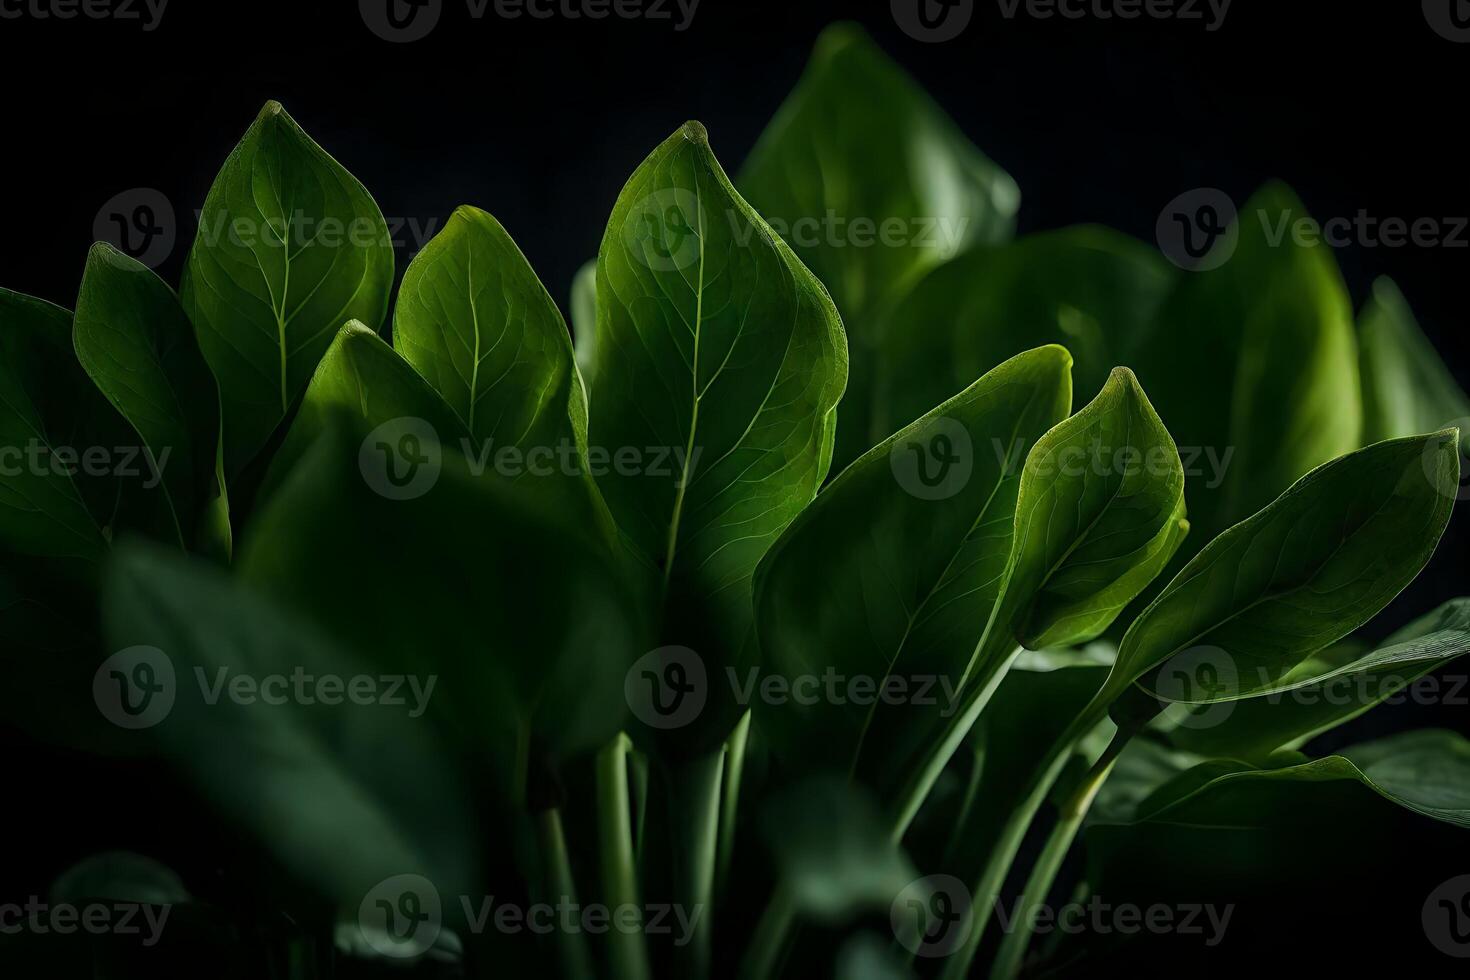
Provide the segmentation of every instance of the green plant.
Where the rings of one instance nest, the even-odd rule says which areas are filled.
[[[1459,495],[1465,397],[1386,281],[1355,331],[1346,289],[1326,248],[1275,244],[1243,222],[1230,260],[1209,272],[1177,271],[1145,245],[1096,227],[1008,240],[1019,194],[924,95],[853,28],[837,27],[733,184],[699,123],[687,123],[648,156],[614,203],[599,255],[572,287],[573,331],[508,233],[489,213],[463,206],[407,268],[395,305],[385,222],[368,193],[272,102],[228,160],[207,197],[179,296],[146,267],[102,245],[89,255],[75,312],[0,290],[0,447],[36,446],[47,464],[0,469],[0,636],[16,674],[4,715],[42,738],[91,751],[173,761],[203,800],[251,834],[261,859],[228,863],[227,902],[276,976],[326,976],[332,957],[454,959],[473,976],[557,966],[568,975],[793,975],[840,946],[842,970],[901,971],[914,955],[948,954],[928,974],[961,977],[992,947],[994,977],[1014,976],[1076,836],[1088,827],[1089,885],[1117,879],[1143,834],[1205,835],[1222,823],[1264,827],[1321,791],[1372,797],[1442,824],[1470,827],[1470,743],[1450,732],[1421,731],[1310,760],[1299,749],[1470,650],[1470,600],[1455,600],[1374,646],[1360,633],[1428,564]],[[796,222],[831,212],[953,221],[952,242],[804,243]],[[490,928],[474,894],[517,907],[596,904],[631,917],[620,927]],[[941,909],[936,873],[964,880],[974,901],[960,938],[937,946],[921,913]],[[154,897],[168,871],[112,858],[67,880]],[[1029,832],[1045,836],[1004,936],[991,945],[985,927]],[[54,463],[75,447],[136,447],[149,478]],[[896,951],[852,927],[891,910]],[[1270,186],[1251,208],[1301,213],[1289,190]],[[1372,682],[1347,702],[1316,696],[1343,677]],[[327,221],[367,231],[329,240],[309,231]],[[1192,462],[1213,452],[1219,479],[1197,479]],[[377,697],[396,678],[407,711]],[[671,908],[682,922],[673,937],[653,917]]]

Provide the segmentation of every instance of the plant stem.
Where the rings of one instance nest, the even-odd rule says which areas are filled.
[[[963,708],[952,716],[936,748],[927,756],[917,774],[905,790],[894,818],[892,840],[896,843],[900,842],[940,776],[1002,681],[1007,671],[1022,651],[1017,646],[1005,660],[998,664],[981,683],[973,684],[963,703]]]
[[[968,976],[970,966],[978,950],[987,925],[1017,854],[1031,825],[1080,740],[1106,715],[1106,705],[1096,702],[1084,711],[1053,744],[1041,761],[1021,802],[1010,813],[979,880],[972,890],[973,922],[964,946],[949,957],[940,975],[942,980],[961,980]]]
[[[641,925],[641,910],[633,849],[629,799],[627,759],[631,743],[626,735],[620,733],[611,743],[599,752],[596,765],[602,884],[605,901],[615,915],[623,905],[640,911],[639,929],[629,931],[614,929],[609,932],[609,967],[614,980],[647,980],[650,976],[648,957]]]
[[[1110,773],[1118,757],[1133,735],[1131,730],[1120,728],[1106,749],[1062,807],[1058,819],[1017,901],[1019,915],[1014,928],[1004,936],[990,974],[991,980],[1011,980],[1018,975],[1035,925],[1035,913],[1042,908],[1084,819],[1098,792]]]
[[[778,886],[767,905],[751,939],[739,973],[741,980],[767,980],[778,973],[795,921],[795,907],[789,894],[783,886]]]
[[[738,723],[726,743],[725,773],[723,782],[715,883],[715,894],[720,895],[724,894],[734,849],[740,788],[751,723],[751,713],[747,710]]]
[[[941,864],[948,866],[969,822],[984,774],[986,748],[982,746],[972,750],[970,770],[964,795],[943,853]]]
[[[634,816],[633,835],[633,843],[636,866],[641,874],[644,869],[644,832],[647,820],[648,797],[650,781],[650,766],[648,757],[635,749],[630,752],[629,759],[632,789],[632,803]]]
[[[558,904],[564,901],[574,908],[578,906],[576,890],[559,810],[554,807],[537,815],[537,823],[541,845],[547,889]],[[577,978],[589,978],[594,976],[591,958],[584,936],[578,929],[560,929],[558,933],[558,942],[565,976]]]
[[[721,803],[721,788],[726,753],[721,749],[693,762],[687,773],[687,795],[683,812],[687,836],[683,843],[685,863],[680,892],[687,905],[684,912],[692,926],[693,934],[686,950],[690,978],[708,978],[711,965],[711,915]]]

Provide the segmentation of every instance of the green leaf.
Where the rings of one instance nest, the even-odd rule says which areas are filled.
[[[1012,548],[1003,592],[993,615],[1000,634],[976,661],[982,677],[1016,644],[1031,649],[1084,643],[1100,635],[1172,557],[1188,527],[1183,511],[1184,479],[1176,446],[1132,372],[1118,367],[1091,403],[1047,433],[1028,453],[1021,477]]]
[[[437,690],[416,699],[406,682],[397,686],[403,703],[349,698],[350,685],[372,680],[376,694],[387,693],[381,669],[350,656],[308,624],[211,567],[149,548],[123,547],[110,567],[104,591],[104,616],[112,649],[150,648],[155,681],[173,693],[172,705],[153,728],[131,736],[152,739],[187,772],[219,811],[244,824],[294,872],[336,900],[355,908],[376,884],[395,875],[421,874],[445,888],[467,885],[477,846],[459,774],[449,767],[432,726]],[[412,676],[424,693],[428,675]],[[335,677],[336,695],[322,683]]]
[[[598,325],[597,320],[597,263],[595,259],[584,264],[575,277],[572,288],[570,309],[576,361],[588,390],[593,389],[596,379],[595,370],[597,358]]]
[[[830,26],[819,39],[806,72],[760,138],[738,179],[740,190],[796,251],[800,259],[829,287],[847,326],[852,357],[852,381],[844,404],[835,462],[840,469],[893,430],[877,432],[870,419],[883,365],[878,354],[881,314],[928,271],[975,243],[1003,241],[1011,235],[1020,195],[1015,182],[977,149],[935,102],[854,23]],[[944,399],[1005,357],[980,367],[949,391],[921,400],[920,412]],[[896,418],[899,425],[918,415]],[[1007,355],[1035,344],[1021,344]]]
[[[222,495],[215,467],[220,434],[219,391],[200,353],[192,327],[172,290],[147,267],[104,243],[92,248],[79,294],[73,326],[73,340],[79,362],[106,397],[136,431],[163,475],[163,487],[177,541],[184,547],[218,532],[203,519],[206,507]]]
[[[90,385],[70,354],[71,317],[67,312],[46,302],[0,289],[0,444],[6,456],[0,469],[0,548],[24,555],[98,562],[107,551],[107,542],[99,522],[92,516],[77,481],[56,450],[85,451],[74,440],[81,422],[82,395]]]
[[[286,437],[272,459],[270,470],[261,492],[262,500],[278,487],[324,435],[340,423],[366,441],[374,430],[385,427],[379,434],[390,455],[383,457],[384,480],[390,467],[412,462],[400,450],[399,441],[405,437],[425,440],[427,452],[433,453],[441,442],[452,445],[469,436],[466,428],[444,400],[405,360],[364,324],[354,321],[342,327],[318,365]],[[375,443],[364,451],[370,456],[379,451]]]
[[[1210,684],[1212,702],[1267,692],[1287,679],[1303,661],[1364,624],[1414,578],[1431,556],[1446,526],[1455,499],[1445,488],[1457,486],[1459,461],[1454,430],[1386,442],[1346,455],[1309,473],[1266,508],[1218,537],[1194,558],[1134,622],[1121,642],[1117,666],[1102,695],[1109,702],[1139,681],[1131,702],[1143,709],[1138,693],[1178,700],[1187,680]]]
[[[704,127],[690,122],[657,148],[631,177],[616,203],[600,253],[598,275],[597,410],[592,417],[590,443],[613,458],[632,453],[637,464],[605,466],[598,480],[614,518],[636,553],[661,574],[664,585],[664,636],[711,659],[711,673],[730,661],[751,630],[751,576],[768,547],[814,496],[830,464],[836,407],[846,379],[846,352],[839,317],[823,287],[736,193],[712,153]]]
[[[1158,791],[1157,799],[1145,801],[1142,808],[1145,820],[1200,826],[1262,826],[1262,817],[1293,822],[1291,800],[1299,784],[1354,780],[1389,801],[1422,815],[1470,829],[1470,742],[1456,733],[1440,730],[1420,730],[1350,747],[1335,755],[1294,766],[1271,769],[1248,769],[1220,774],[1201,782],[1188,771],[1177,778],[1192,786],[1184,792],[1167,785]],[[1295,820],[1321,820],[1321,813],[1307,810],[1295,815]]]
[[[89,856],[66,870],[53,882],[49,896],[52,902],[82,905],[98,900],[155,905],[182,905],[190,902],[191,898],[182,881],[172,869],[146,856],[127,852],[106,852]]]
[[[551,762],[600,745],[618,731],[626,712],[623,681],[646,628],[638,619],[606,540],[524,489],[504,481],[474,477],[466,460],[450,447],[424,442],[407,483],[388,482],[374,444],[350,429],[331,429],[310,451],[257,517],[239,564],[244,579],[320,625],[376,666],[440,678],[442,695],[462,743],[491,756],[509,781],[529,750]]]
[[[405,274],[394,316],[394,347],[442,395],[475,441],[491,446],[550,447],[586,434],[586,408],[565,322],[552,299],[504,228],[488,213],[468,206],[457,209],[443,230],[415,257]]]
[[[1373,294],[1360,316],[1359,335],[1364,417],[1364,443],[1368,443],[1435,430],[1470,418],[1470,396],[1466,395],[1419,326],[1401,292],[1391,280],[1382,277],[1374,283]]]
[[[204,202],[199,231],[185,268],[181,294],[183,305],[197,331],[200,347],[220,385],[227,473],[234,475],[259,453],[304,390],[324,352],[342,324],[354,318],[375,327],[384,321],[394,272],[392,245],[382,214],[366,190],[302,130],[277,102],[268,103],[225,163]]]
[[[1356,346],[1350,300],[1330,249],[1325,244],[1300,245],[1290,235],[1291,224],[1308,216],[1288,187],[1270,183],[1242,208],[1237,234],[1223,237],[1216,247],[1235,251],[1222,266],[1182,276],[1161,310],[1147,341],[1138,346],[1133,364],[1183,451],[1194,460],[1188,490],[1188,510],[1203,542],[1267,504],[1310,469],[1360,446],[1361,416]]]
[[[940,718],[974,652],[996,598],[1009,554],[1019,473],[1019,448],[1031,444],[1068,415],[1071,399],[1070,354],[1053,345],[1018,355],[860,458],[822,492],[770,550],[757,575],[756,607],[764,670],[793,684],[835,668],[845,679],[865,678],[878,691],[891,682],[930,687],[932,705],[817,699],[817,703],[755,704],[760,728],[786,760],[841,770],[860,768],[878,788],[889,789],[905,775],[906,756]]]
[[[917,877],[911,863],[891,839],[881,813],[869,797],[834,776],[806,781],[768,801],[760,825],[774,854],[780,883],[798,913],[827,924],[845,923],[858,913],[878,909],[885,910]]]
[[[1184,716],[1169,737],[1178,746],[1206,756],[1234,758],[1259,763],[1281,749],[1297,749],[1316,736],[1341,725],[1402,692],[1470,650],[1470,598],[1452,600],[1393,634],[1379,647],[1366,652],[1356,644],[1340,644],[1313,655],[1280,680],[1274,690],[1224,706],[1200,706]]]
[[[1152,321],[1176,273],[1156,251],[1128,237],[1098,226],[1083,226],[1029,236],[1004,245],[977,246],[928,273],[885,319],[879,352],[884,368],[879,423],[884,435],[964,388],[969,382],[1020,351],[1049,343],[1061,343],[1076,355],[1076,388],[1090,392],[1102,387],[1113,364],[1128,363],[1139,331]]]

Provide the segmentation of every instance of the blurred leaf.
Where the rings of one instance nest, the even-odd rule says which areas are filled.
[[[199,230],[185,268],[181,292],[182,303],[196,329],[202,353],[218,380],[222,401],[226,472],[232,476],[261,451],[298,399],[335,334],[344,323],[355,318],[375,327],[384,321],[394,272],[393,250],[383,215],[364,187],[315,143],[276,102],[268,103],[226,161],[209,192],[199,218]]]
[[[72,332],[78,360],[96,385],[141,437],[143,448],[155,459],[172,520],[173,540],[187,548],[221,533],[205,518],[206,507],[224,493],[215,467],[220,438],[220,398],[217,386],[200,353],[193,329],[173,291],[147,267],[104,243],[91,249],[79,294]]]
[[[571,297],[571,322],[576,362],[589,391],[595,387],[596,373],[598,330],[597,315],[597,263],[595,259],[584,264],[578,272],[573,283]]]
[[[822,492],[770,550],[757,573],[757,614],[764,670],[795,686],[802,677],[820,678],[832,669],[848,681],[866,678],[876,694],[871,703],[848,698],[755,705],[760,727],[789,765],[860,771],[879,791],[887,792],[905,777],[907,756],[929,738],[952,702],[994,605],[1010,550],[1021,451],[1066,417],[1071,407],[1070,354],[1053,345],[1017,355],[858,460]],[[912,693],[923,686],[927,703],[886,704],[875,696],[893,681]]]
[[[982,155],[939,106],[854,23],[830,26],[820,37],[807,70],[758,141],[738,179],[742,192],[831,291],[848,329],[852,363],[852,381],[844,401],[835,462],[839,470],[886,435],[1005,359],[980,365],[950,390],[926,393],[914,415],[898,418],[887,431],[878,431],[871,416],[883,366],[877,353],[881,314],[926,272],[973,244],[1009,239],[1019,203],[1019,189],[1006,173]],[[1049,337],[1005,351],[1006,356],[1055,338]]]
[[[66,903],[79,906],[96,900],[158,905],[179,905],[191,901],[182,881],[174,871],[152,858],[128,852],[107,852],[90,856],[64,871],[50,887],[50,900],[54,903]]]
[[[346,697],[361,677],[373,682],[375,695],[387,691],[377,666],[351,657],[316,630],[210,567],[142,546],[120,547],[105,584],[104,613],[111,648],[152,647],[156,683],[173,692],[173,703],[155,727],[133,737],[154,738],[223,813],[249,827],[266,847],[324,894],[354,907],[381,881],[400,874],[423,874],[451,894],[467,884],[476,846],[464,798],[430,729],[429,714],[414,715],[416,705],[405,683],[402,704]],[[258,685],[253,696],[236,696],[241,680]],[[332,677],[338,682],[334,696],[321,683]]]
[[[1218,268],[1182,275],[1161,310],[1148,338],[1137,347],[1133,364],[1178,444],[1193,463],[1187,491],[1189,513],[1202,545],[1231,525],[1263,507],[1310,469],[1360,446],[1361,418],[1356,346],[1350,302],[1335,261],[1327,245],[1300,246],[1290,234],[1291,223],[1307,218],[1306,210],[1287,187],[1269,183],[1241,208],[1237,234],[1222,238],[1215,248],[1235,250]]]
[[[24,555],[98,562],[108,550],[101,524],[92,516],[76,480],[57,455],[57,448],[86,449],[69,443],[79,420],[60,403],[67,394],[84,391],[89,383],[75,363],[68,341],[72,319],[67,312],[46,302],[0,289],[0,443],[6,457],[0,471],[0,548]]]
[[[977,246],[928,273],[885,319],[879,354],[884,367],[878,435],[887,434],[965,387],[972,380],[1022,350],[1050,343],[1061,343],[1076,355],[1076,389],[1088,392],[1101,388],[1112,365],[1128,364],[1139,333],[1154,317],[1177,273],[1158,252],[1126,236],[1095,226],[1083,226],[1029,236],[1008,244]]]
[[[597,411],[592,415],[591,444],[615,459],[597,477],[612,513],[633,549],[663,578],[663,639],[694,649],[716,677],[748,638],[751,626],[751,576],[767,548],[813,497],[829,469],[836,406],[846,378],[846,351],[839,318],[821,285],[736,193],[713,155],[703,126],[690,122],[657,148],[627,182],[614,209],[600,252],[598,274]],[[718,698],[695,737],[682,733],[691,749],[724,738],[734,721],[734,696]],[[617,463],[624,454],[632,454],[640,465]]]
[[[473,477],[464,458],[446,447],[432,452],[439,472],[423,471],[429,478],[416,496],[389,498],[381,474],[361,463],[366,447],[356,431],[329,430],[260,513],[239,562],[243,578],[320,625],[377,668],[441,679],[439,692],[462,740],[476,751],[490,754],[508,780],[526,752],[553,761],[600,744],[618,731],[626,711],[622,685],[644,630],[603,537],[566,519],[562,510],[503,481]]]
[[[1401,292],[1391,280],[1382,277],[1375,282],[1372,295],[1359,318],[1359,338],[1364,411],[1364,444],[1435,430],[1470,419],[1470,398],[1461,388],[1419,326]]]
[[[775,856],[779,881],[798,913],[827,924],[844,923],[863,911],[887,910],[893,901],[917,879],[916,871],[890,837],[888,825],[872,801],[849,783],[835,777],[821,777],[801,784],[769,800],[760,824]]]

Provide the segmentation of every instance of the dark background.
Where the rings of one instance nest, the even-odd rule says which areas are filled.
[[[977,0],[974,21],[956,41],[928,45],[904,35],[883,2],[701,0],[688,30],[676,31],[672,20],[469,17],[463,0],[447,0],[438,29],[419,43],[389,44],[368,31],[356,3],[172,1],[155,32],[126,21],[0,19],[0,92],[4,93],[5,234],[0,237],[0,285],[71,305],[100,208],[113,196],[139,187],[159,189],[177,211],[176,244],[158,269],[175,285],[194,230],[193,215],[227,154],[267,99],[277,99],[374,194],[386,216],[434,228],[461,202],[484,207],[503,221],[563,305],[575,270],[595,252],[616,193],[646,152],[688,118],[703,120],[726,167],[734,172],[798,76],[820,29],[834,19],[858,19],[1022,187],[1021,233],[1097,221],[1151,242],[1160,209],[1183,190],[1219,186],[1239,202],[1271,176],[1290,182],[1316,217],[1447,218],[1467,214],[1463,100],[1470,50],[1432,31],[1418,0],[1371,4],[1308,0],[1235,0],[1219,31],[1193,22],[1006,19],[995,0]],[[1470,248],[1349,248],[1338,255],[1357,305],[1377,274],[1394,276],[1463,386],[1470,387],[1470,358],[1460,297],[1470,276]],[[31,840],[34,851],[12,866],[30,888],[45,875],[60,836],[86,832],[107,802],[73,790],[16,817],[6,838]],[[1466,514],[1459,514],[1430,570],[1382,616],[1380,633],[1465,590]],[[1433,725],[1467,728],[1463,705],[1383,707],[1316,747],[1322,750],[1403,728]],[[32,760],[15,782],[55,778],[54,760]],[[1437,854],[1409,858],[1426,869],[1451,870]],[[417,244],[406,230],[400,273]],[[96,778],[76,759],[76,779]]]

